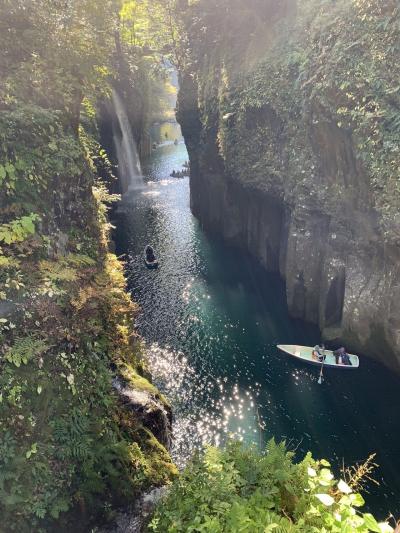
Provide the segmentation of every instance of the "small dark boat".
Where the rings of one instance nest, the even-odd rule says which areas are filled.
[[[149,261],[145,258],[145,265],[146,263],[147,268],[152,269],[156,269],[158,266],[158,261],[156,258],[155,260],[151,262]]]
[[[156,269],[158,266],[158,261],[154,254],[154,251],[152,247],[148,245],[145,249],[144,254],[144,258],[147,268],[152,269]]]

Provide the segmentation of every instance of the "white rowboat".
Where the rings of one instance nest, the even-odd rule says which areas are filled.
[[[320,366],[322,366],[322,362],[317,359],[313,355],[314,348],[312,347],[293,345],[277,345],[278,349],[288,354],[309,364]],[[348,354],[352,365],[337,364],[336,359],[332,351],[324,349],[324,352],[326,356],[324,367],[333,367],[339,369],[355,369],[359,367],[359,357],[356,355]]]

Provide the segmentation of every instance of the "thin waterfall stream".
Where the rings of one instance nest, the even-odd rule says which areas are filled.
[[[138,150],[132,133],[132,129],[130,123],[123,100],[115,89],[112,93],[112,100],[118,124],[113,123],[113,139],[118,162],[118,173],[120,180],[123,193],[133,190],[142,188],[144,184]]]
[[[376,461],[380,466],[375,475],[381,486],[371,485],[366,496],[368,508],[383,519],[390,512],[400,515],[400,480],[397,474],[400,470],[400,424],[397,405],[400,379],[378,363],[363,357],[360,370],[353,372],[325,371],[324,385],[318,385],[318,370],[295,361],[276,350],[277,343],[314,345],[319,339],[319,331],[313,327],[292,319],[287,312],[284,283],[277,276],[265,273],[251,258],[207,236],[191,213],[189,205],[189,179],[170,179],[171,170],[180,170],[188,156],[183,142],[176,146],[171,142],[159,147],[143,166],[145,186],[139,193],[125,198],[115,216],[117,254],[126,254],[128,283],[133,298],[140,306],[137,327],[147,346],[150,367],[156,384],[170,399],[174,412],[174,441],[172,452],[175,461],[182,467],[193,451],[206,443],[222,443],[230,436],[262,446],[272,437],[285,440],[300,458],[309,450],[318,458],[328,458],[338,474],[343,463],[350,465],[364,460],[372,453],[377,452]],[[147,270],[143,260],[143,250],[146,244],[152,244],[161,263],[158,270]]]

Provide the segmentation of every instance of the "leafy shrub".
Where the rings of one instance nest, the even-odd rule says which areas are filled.
[[[3,242],[8,245],[17,242],[22,242],[30,236],[35,233],[35,224],[39,219],[39,215],[32,213],[30,215],[24,216],[9,223],[0,225],[0,242]]]
[[[6,351],[5,355],[5,359],[19,368],[23,364],[28,364],[28,361],[43,354],[49,348],[44,340],[38,338],[33,335],[29,335],[29,336],[17,339],[11,348]]]
[[[247,448],[236,442],[230,443],[225,450],[209,447],[204,453],[197,456],[186,469],[156,513],[150,525],[150,530],[158,532],[203,532],[222,533],[235,532],[314,533],[323,532],[347,533],[372,531],[379,533],[389,532],[393,529],[386,523],[378,524],[372,515],[358,512],[364,501],[361,495],[354,492],[344,480],[336,481],[326,460],[316,461],[308,454],[299,464],[293,461],[293,453],[287,451],[284,443],[277,444],[272,440],[268,443],[265,453],[260,453],[254,448]]]

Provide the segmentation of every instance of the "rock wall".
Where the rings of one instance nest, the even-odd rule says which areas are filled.
[[[279,271],[286,281],[287,301],[291,315],[319,325],[324,339],[345,343],[352,350],[378,358],[390,367],[400,370],[400,269],[399,225],[398,155],[393,143],[400,141],[400,132],[387,117],[400,117],[400,104],[396,82],[392,42],[398,34],[398,9],[395,4],[378,2],[366,13],[361,3],[340,2],[322,7],[309,0],[300,7],[263,19],[241,15],[248,39],[239,43],[224,33],[217,44],[212,29],[207,30],[215,45],[208,50],[205,44],[199,56],[194,28],[191,34],[192,62],[182,77],[178,114],[191,158],[191,207],[205,228],[223,235],[226,240],[249,251],[270,271]],[[230,22],[232,34],[240,14],[233,7]],[[393,75],[386,75],[384,91],[378,88],[378,80],[392,67]],[[255,3],[247,8],[249,14],[258,15]],[[374,63],[379,49],[383,64]],[[385,32],[379,31],[384,20],[387,24]]]
[[[108,518],[103,510],[126,505],[152,486],[163,486],[178,473],[167,450],[171,436],[171,411],[168,403],[151,383],[140,341],[134,331],[133,320],[137,309],[126,290],[123,266],[116,256],[108,252],[109,226],[105,201],[112,201],[112,197],[96,179],[95,158],[88,157],[87,145],[98,146],[97,140],[85,131],[79,137],[62,126],[59,112],[32,105],[0,112],[0,131],[5,152],[0,159],[0,168],[13,168],[4,155],[8,153],[11,161],[21,161],[14,190],[7,179],[0,184],[0,228],[9,238],[0,246],[0,424],[1,444],[7,452],[0,455],[0,470],[7,482],[0,487],[0,531],[32,531],[87,532],[95,524]],[[27,161],[34,165],[38,175],[31,175]],[[116,391],[112,384],[113,376],[122,386]],[[15,219],[15,213],[29,213]]]

